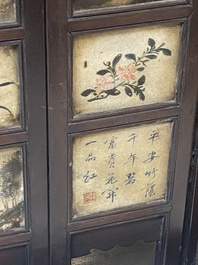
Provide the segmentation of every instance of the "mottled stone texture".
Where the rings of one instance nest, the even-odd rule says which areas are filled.
[[[1,46],[0,49],[0,129],[6,129],[4,128],[19,126],[20,120],[20,91],[19,86],[20,88],[19,79],[19,62],[17,46]]]
[[[150,243],[141,242],[137,242],[132,245],[133,246],[127,247],[123,247],[117,246],[112,249],[108,251],[96,250],[91,250],[89,255],[82,257],[72,259],[71,265],[103,265],[101,264],[107,265],[154,265],[156,242]]]
[[[16,20],[16,7],[15,0],[0,0],[0,24],[1,22],[5,23],[8,22],[12,22]]]
[[[85,10],[85,9],[100,8],[111,7],[127,5],[141,3],[145,3],[150,2],[159,1],[161,0],[76,0],[71,2],[75,3],[74,4],[74,11]]]
[[[24,210],[24,188],[23,181],[24,183],[23,176],[23,161],[22,148],[18,147],[12,147],[14,148],[2,149],[0,151],[0,173],[1,171],[0,180],[0,233],[4,233],[12,230],[15,231],[25,227]]]

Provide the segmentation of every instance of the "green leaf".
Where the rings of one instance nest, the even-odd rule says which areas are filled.
[[[115,67],[120,60],[122,56],[122,54],[118,54],[114,59],[112,63],[112,67],[115,68]]]
[[[84,91],[81,93],[81,96],[86,97],[90,95],[92,93],[97,91],[93,89],[88,89]]]
[[[13,116],[12,112],[7,108],[3,106],[0,106],[0,109],[3,109],[9,112],[11,116]]]
[[[134,54],[127,54],[124,56],[128,59],[131,59],[135,61],[136,63],[136,55]]]
[[[171,56],[172,53],[171,52],[169,49],[161,48],[160,50],[162,51],[164,55],[169,56]]]
[[[143,63],[149,62],[149,60],[142,60],[144,61],[140,61]]]
[[[125,92],[130,98],[132,96],[132,92],[130,88],[129,87],[125,87]]]
[[[1,82],[0,87],[7,86],[11,84],[16,84],[13,82],[4,82],[6,83],[2,83]]]
[[[145,100],[145,96],[143,92],[145,89],[141,89],[137,86],[133,86],[134,93],[137,95],[139,95],[140,100],[144,101]]]
[[[140,100],[144,101],[145,100],[145,96],[143,92],[141,92],[143,91],[139,92],[139,96]]]
[[[141,72],[142,71],[146,68],[143,67],[138,68],[136,69]]]
[[[104,75],[110,72],[108,71],[110,70],[104,69],[99,71],[95,74],[102,75]]]
[[[146,80],[145,75],[143,75],[138,81],[138,86],[140,86],[144,84],[145,82],[145,78]]]
[[[112,88],[114,89],[105,90],[104,92],[109,95],[116,96],[120,94],[120,91],[116,89]]]
[[[148,41],[148,45],[151,47],[155,46],[155,41],[151,38],[149,38]]]
[[[150,59],[156,59],[157,57],[157,55],[146,55],[145,57],[149,58]]]
[[[146,65],[146,63],[149,62],[148,58],[147,60],[142,60],[141,62],[145,67]]]

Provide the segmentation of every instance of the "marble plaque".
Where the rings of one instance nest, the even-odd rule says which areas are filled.
[[[72,205],[73,218],[98,213],[129,206],[141,207],[151,203],[162,202],[166,200],[168,172],[172,130],[173,122],[163,122],[109,131],[93,133],[74,138],[73,142],[72,181],[72,192],[73,196]]]
[[[72,90],[73,100],[73,115],[76,116],[91,113],[101,112],[157,103],[175,101],[179,54],[181,37],[181,25],[160,25],[154,26],[119,30],[88,34],[81,35],[74,37],[73,48],[73,86]]]
[[[102,265],[100,264],[109,265],[130,265],[134,264],[139,265],[154,265],[155,263],[156,242],[144,243],[146,242],[140,241],[139,241],[128,247],[116,246],[112,249],[108,251],[99,250],[93,249],[91,250],[89,255],[72,259],[71,264],[72,265]]]
[[[125,6],[137,4],[141,4],[145,3],[163,1],[161,0],[74,0],[73,2],[72,0],[73,6],[73,10],[74,12],[79,11],[83,11],[93,9],[97,9],[113,7]],[[166,0],[166,2],[170,2],[174,0]]]
[[[0,46],[0,129],[2,129],[19,126],[20,124],[20,95],[19,64],[18,51],[17,46]]]
[[[0,24],[2,23],[6,23],[15,22],[16,20],[16,1],[14,0],[0,0]]]
[[[0,173],[1,171],[0,178],[0,233],[3,233],[11,231],[17,231],[25,228],[25,223],[24,196],[23,165],[22,148],[18,147],[11,148],[5,149],[0,149]]]

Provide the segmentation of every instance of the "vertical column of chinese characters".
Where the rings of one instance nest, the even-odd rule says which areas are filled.
[[[149,147],[151,151],[149,152],[147,158],[142,162],[147,165],[147,170],[146,170],[144,175],[148,178],[148,183],[142,190],[146,193],[144,194],[145,198],[151,197],[155,195],[156,184],[155,181],[156,175],[159,170],[159,169],[152,165],[155,160],[160,158],[156,151],[155,150],[155,145],[159,140],[159,131],[157,130],[153,130],[149,136],[148,138],[149,146],[151,147]]]
[[[88,152],[86,155],[85,162],[87,170],[86,171],[83,175],[82,177],[85,185],[87,184],[94,179],[98,177],[98,175],[94,171],[93,169],[89,169],[89,164],[94,162],[96,161],[96,157],[93,152]],[[87,204],[88,203],[96,201],[96,192],[92,190],[92,191],[85,192],[83,195],[83,202]],[[93,145],[98,142],[96,141],[85,142],[85,147],[88,146]]]
[[[130,185],[136,182],[136,173],[133,169],[137,159],[138,159],[136,152],[133,151],[135,145],[136,139],[139,136],[135,133],[131,133],[128,138],[127,143],[132,143],[131,151],[132,149],[132,151],[128,157],[126,162],[124,164],[125,167],[131,165],[130,171],[126,174],[125,179],[125,185]]]
[[[107,169],[105,173],[106,174],[104,183],[105,189],[102,193],[105,197],[107,199],[112,203],[114,203],[116,197],[119,189],[118,184],[118,179],[115,172],[116,164],[117,164],[116,157],[117,144],[116,143],[117,137],[113,136],[111,138],[107,139],[104,143],[104,144],[107,148],[108,152],[107,151],[108,156],[106,160],[105,160],[107,167]]]

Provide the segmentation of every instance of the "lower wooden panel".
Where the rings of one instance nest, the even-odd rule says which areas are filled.
[[[71,264],[72,265],[99,265],[103,264],[114,265],[121,265],[119,264],[126,265],[136,264],[141,265],[154,265],[155,263],[156,242],[149,242],[140,241],[136,242],[132,245],[128,247],[116,246],[114,248],[107,251],[100,250],[94,249],[91,250],[89,255],[72,259]]]
[[[0,261],[1,265],[27,265],[29,264],[28,249],[28,245],[21,245],[23,246],[12,247],[1,249],[0,250]]]
[[[151,220],[146,220],[135,222],[126,223],[108,227],[103,228],[95,229],[91,231],[82,231],[71,235],[71,250],[72,258],[82,256],[89,254],[91,249],[107,250],[111,249],[117,245],[124,246],[129,246],[138,241],[144,240],[146,242],[157,242],[161,240],[161,235],[163,224],[163,218],[158,218]]]

